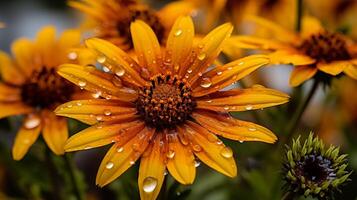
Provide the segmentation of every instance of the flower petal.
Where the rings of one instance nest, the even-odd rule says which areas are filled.
[[[114,121],[110,122],[105,122],[97,124],[81,131],[68,139],[65,145],[65,150],[66,152],[82,150],[103,146],[117,141],[124,141],[131,138],[128,137],[133,134],[136,134],[144,128],[144,123],[138,121],[134,121],[122,123]]]
[[[23,125],[18,132],[15,139],[14,144],[12,148],[12,155],[14,160],[21,160],[25,155],[28,151],[29,149],[32,145],[37,139],[40,133],[41,129],[41,124],[33,128],[29,129],[25,127],[25,125],[24,123]],[[25,118],[25,124],[27,119],[26,120]]]
[[[167,28],[172,27],[172,26],[175,22],[175,20],[179,18],[181,16],[189,15],[194,12],[195,7],[192,2],[186,1],[175,1],[173,2],[167,3],[165,6],[158,11],[156,12],[160,19],[160,22]]]
[[[280,50],[270,54],[269,55],[272,64],[291,64],[296,66],[297,65],[307,65],[312,64],[316,62],[316,60],[306,55],[304,55],[295,51]]]
[[[130,28],[134,47],[139,60],[140,66],[146,66],[148,69],[151,75],[155,75],[161,71],[162,59],[161,51],[160,49],[160,45],[156,36],[153,30],[144,22],[140,20],[136,20],[135,22],[132,22]]]
[[[141,159],[139,171],[138,183],[141,200],[155,200],[159,193],[164,180],[165,166],[165,160],[164,155],[161,150],[161,142],[162,134],[157,134],[154,140],[148,148]]]
[[[211,133],[206,129],[199,125],[193,122],[188,121],[184,126],[184,128],[179,128],[179,131],[182,132],[184,131],[189,133],[190,138],[193,151],[196,156],[203,162],[212,168],[225,175],[231,177],[235,177],[237,174],[237,169],[232,150],[224,145],[215,135]]]
[[[193,96],[197,97],[206,95],[215,92],[228,86],[243,78],[263,65],[268,64],[270,60],[267,56],[263,55],[253,55],[229,63],[225,65],[217,67],[203,74],[196,82],[193,86]]]
[[[197,100],[197,108],[204,109],[221,112],[240,111],[244,111],[263,108],[270,107],[278,105],[283,104],[289,101],[289,96],[281,92],[261,86],[256,86],[246,89],[236,89],[228,91],[222,91],[214,93],[209,97]]]
[[[91,92],[96,93],[101,96],[107,98],[112,98],[113,96],[123,101],[132,101],[136,99],[137,95],[135,91],[116,86],[111,75],[107,73],[102,72],[98,70],[93,67],[87,66],[83,66],[71,64],[65,64],[60,66],[58,70],[58,74],[75,84]]]
[[[194,34],[194,28],[193,23],[191,18],[186,16],[187,17],[182,17],[178,18],[173,26],[169,35],[168,38],[166,46],[168,56],[167,60],[171,58],[170,66],[174,69],[171,70],[173,70],[177,73],[181,66],[190,54],[191,52],[193,42]]]
[[[32,41],[29,40],[24,38],[19,38],[21,39],[18,39],[13,43],[11,47],[12,53],[14,55],[14,59],[17,65],[18,69],[18,73],[23,74],[27,77],[31,77],[32,71],[41,65],[40,58],[34,53],[38,51],[35,45]]]
[[[4,52],[0,51],[0,73],[3,81],[14,84],[14,85],[18,85],[22,84],[25,80],[25,76],[22,71],[18,69],[16,65],[12,62],[11,58]]]
[[[176,133],[170,137],[169,138],[169,149],[167,155],[168,159],[167,166],[168,170],[173,177],[179,182],[182,184],[192,184],[195,178],[196,172],[194,158],[193,154],[191,150],[188,146],[184,146],[179,140]]]
[[[8,84],[2,83],[0,81],[0,102],[12,102],[21,100],[21,92],[19,88],[18,87],[14,87]]]
[[[63,49],[67,49],[69,48],[74,47],[80,44],[81,40],[81,34],[79,30],[72,29],[68,29],[68,30],[63,31],[59,39],[59,44]]]
[[[216,134],[229,139],[236,140],[241,141],[239,142],[246,141],[260,141],[269,143],[273,143],[278,139],[270,130],[266,128],[253,123],[239,120],[234,118],[227,114],[226,115],[210,112],[199,110],[192,114],[193,118],[202,126],[206,128],[210,131]]]
[[[262,38],[254,36],[244,35],[241,35],[237,36],[233,36],[229,38],[225,44],[225,46],[239,48],[248,49],[267,50],[276,50],[285,49],[289,49],[291,48],[287,45],[281,42],[269,39]]]
[[[121,119],[126,120],[134,119],[137,111],[132,104],[116,100],[96,99],[89,100],[79,100],[73,101],[63,104],[57,108],[56,107],[55,113],[58,115],[73,118],[81,121],[85,123],[92,124],[98,123],[100,121],[112,121]]]
[[[345,68],[344,73],[351,77],[351,78],[356,79],[357,79],[357,64],[355,64],[350,66],[349,66]]]
[[[0,103],[0,108],[1,106],[0,113],[0,119],[6,117],[14,115],[18,115],[32,112],[33,110],[34,109],[20,102],[12,102],[10,103]]]
[[[85,41],[87,47],[95,51],[98,57],[104,56],[105,60],[99,61],[115,74],[120,77],[124,80],[136,86],[143,86],[147,84],[145,80],[141,78],[139,73],[142,70],[136,62],[136,61],[132,59],[129,55],[119,48],[111,43],[101,39],[96,38],[92,38]]]
[[[57,51],[56,38],[56,28],[53,26],[47,26],[43,28],[37,33],[37,39],[36,44],[37,50],[40,54],[40,58],[42,62],[41,64],[48,67],[52,67],[58,65],[59,61],[57,56],[54,56],[57,54],[56,49]]]
[[[313,34],[316,34],[324,30],[324,29],[321,23],[317,18],[309,16],[304,16],[302,20],[302,27],[301,34],[302,38],[307,38]]]
[[[131,134],[131,138],[125,137],[126,141],[119,141],[111,147],[107,153],[102,161],[97,174],[96,180],[96,184],[102,187],[108,184],[114,180],[118,177],[135,163],[135,162],[142,154],[146,149],[152,136],[154,135],[155,129],[150,129],[146,127],[140,131],[135,132],[135,134]]]
[[[43,113],[43,129],[42,134],[45,141],[47,145],[56,155],[60,155],[64,154],[64,147],[65,143],[68,138],[68,131],[67,122],[66,118],[61,117],[57,117],[53,112],[49,111]]]
[[[222,51],[222,47],[227,38],[229,38],[233,30],[233,26],[229,23],[226,23],[216,28],[206,35],[203,39],[199,41],[193,52],[189,58],[184,65],[186,67],[180,69],[180,75],[185,75],[189,82],[193,83],[199,76],[199,73],[204,73],[210,65],[212,65],[214,61],[220,53]]]
[[[299,85],[305,81],[313,77],[317,72],[318,71],[316,67],[306,66],[295,66],[293,70],[290,77],[290,81],[289,82],[292,87],[295,87]]]
[[[317,68],[322,71],[333,76],[335,76],[341,73],[348,67],[354,65],[350,62],[352,61],[332,61],[334,62],[326,63],[317,63]]]

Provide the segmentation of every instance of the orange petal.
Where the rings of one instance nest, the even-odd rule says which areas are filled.
[[[122,123],[114,121],[112,122],[103,122],[85,129],[74,135],[68,139],[65,145],[65,152],[83,150],[103,146],[115,142],[122,142],[128,139],[130,139],[131,135],[136,134],[144,128],[144,123],[139,121],[134,121]]]
[[[161,140],[162,134],[157,134],[155,139],[148,148],[141,159],[139,171],[138,183],[141,200],[155,200],[159,193],[164,180],[165,166],[165,159],[164,155],[161,150]]]
[[[181,134],[182,130],[188,133],[192,143],[191,143],[194,154],[203,162],[212,168],[225,175],[231,177],[235,177],[237,174],[237,169],[232,150],[224,145],[215,135],[211,133],[206,129],[195,123],[189,121],[184,127],[183,129],[179,129]]]
[[[133,137],[124,142],[120,142],[113,145],[107,153],[102,161],[97,174],[96,180],[96,184],[102,187],[108,184],[120,176],[124,172],[134,164],[135,162],[142,154],[146,149],[152,136],[154,135],[155,129],[144,128],[141,132],[137,132]]]
[[[254,22],[260,26],[269,30],[281,41],[292,43],[294,43],[299,40],[297,35],[294,33],[271,21],[265,19],[261,17],[255,16],[248,16],[247,19]]]
[[[131,31],[133,43],[140,65],[141,66],[146,66],[148,69],[151,75],[155,75],[161,71],[162,59],[161,51],[160,49],[160,45],[156,36],[151,27],[144,22],[140,20],[136,20],[135,22],[131,23],[130,29]]]
[[[110,74],[102,72],[98,70],[93,67],[87,66],[83,66],[71,64],[65,64],[60,66],[58,70],[58,74],[75,84],[91,92],[98,94],[98,95],[107,98],[112,98],[113,96],[123,101],[133,101],[138,97],[135,91],[130,89],[119,87],[117,86],[111,77],[113,77]]]
[[[204,73],[210,65],[212,65],[214,61],[220,53],[222,51],[222,47],[227,38],[229,38],[233,30],[233,26],[229,23],[227,23],[220,26],[213,30],[200,41],[194,51],[191,56],[185,64],[186,68],[181,68],[180,73],[182,75],[186,74],[185,77],[192,83],[199,77],[199,73]]]
[[[281,42],[269,39],[261,38],[254,36],[242,35],[238,35],[240,36],[233,36],[226,41],[225,46],[238,48],[249,49],[268,50],[274,50],[287,49],[292,48],[288,45]]]
[[[100,20],[106,20],[106,16],[102,14],[99,10],[94,8],[94,7],[90,5],[88,1],[85,3],[82,1],[73,0],[69,0],[68,3],[69,6],[78,10],[89,15],[91,17]]]
[[[211,97],[203,98],[197,100],[197,108],[205,109],[209,110],[222,112],[239,111],[244,111],[263,108],[270,107],[278,105],[283,104],[289,101],[289,96],[281,92],[261,86],[256,86],[246,89],[236,89],[228,91],[222,91],[212,94]]]
[[[324,72],[333,76],[335,76],[341,73],[348,67],[354,65],[349,61],[332,61],[334,62],[326,63],[317,63],[317,67],[319,70]]]
[[[118,47],[114,45],[107,41],[96,38],[93,38],[86,40],[86,46],[90,49],[94,50],[98,57],[98,61],[105,66],[115,74],[120,77],[124,80],[136,86],[143,86],[147,84],[145,80],[141,78],[139,73],[142,70],[138,64],[126,53]]]
[[[31,75],[33,70],[37,67],[41,65],[41,63],[37,60],[35,59],[39,59],[38,55],[35,54],[35,52],[39,52],[38,51],[33,42],[27,39],[23,38],[19,39],[18,39],[12,44],[11,48],[13,56],[14,54],[14,59],[16,63],[19,68],[18,72],[19,72],[23,74],[27,77]]]
[[[64,154],[64,147],[65,143],[68,138],[68,131],[67,122],[66,118],[56,116],[53,112],[49,111],[47,111],[43,113],[43,128],[42,135],[47,145],[56,155],[60,155]]]
[[[196,82],[193,86],[194,90],[193,96],[197,97],[206,95],[215,92],[228,86],[243,78],[262,66],[269,63],[269,57],[262,55],[253,55],[229,63],[225,65],[217,67],[203,74]]]
[[[0,102],[12,102],[21,100],[21,93],[20,88],[11,86],[9,84],[1,83],[0,81]]]
[[[302,27],[301,34],[302,38],[307,38],[313,34],[316,34],[324,30],[323,26],[322,26],[320,21],[317,18],[309,16],[304,16],[302,20]]]
[[[232,140],[237,140],[241,142],[246,141],[260,141],[269,143],[273,143],[278,139],[270,130],[266,128],[253,123],[239,120],[234,118],[229,115],[224,115],[216,113],[204,111],[198,111],[192,114],[193,118],[202,126],[206,128],[210,131],[216,134]]]
[[[127,103],[120,101],[116,100],[96,99],[92,99],[90,100],[79,100],[73,101],[63,104],[57,108],[56,107],[55,113],[58,115],[73,118],[89,124],[93,124],[97,123],[101,121],[112,121],[121,119],[126,120],[134,119],[137,111],[131,103]]]
[[[175,134],[170,137],[169,138],[169,149],[166,156],[167,156],[168,160],[167,165],[168,170],[173,177],[179,182],[182,184],[192,184],[195,178],[196,173],[195,162],[193,154],[191,150],[188,146],[184,146],[179,140],[176,134]]]
[[[25,119],[23,126],[20,129],[16,136],[13,147],[12,148],[12,155],[14,160],[21,160],[25,155],[28,151],[29,149],[39,136],[41,129],[41,122],[38,122],[39,117],[35,116],[30,116]],[[31,128],[28,127],[31,126]]]
[[[69,30],[65,30],[61,35],[59,39],[59,44],[63,49],[67,49],[73,47],[74,47],[80,44],[81,40],[81,34],[79,30],[71,29],[67,29]]]
[[[55,66],[59,63],[59,58],[55,55],[57,54],[56,39],[56,28],[53,26],[44,26],[37,34],[37,39],[36,43],[37,51],[41,53],[40,54],[43,67],[44,66],[50,67]]]
[[[357,62],[356,64],[349,66],[345,68],[344,73],[351,77],[351,78],[356,79],[357,79]]]
[[[316,67],[306,66],[295,66],[293,70],[290,77],[290,81],[289,82],[292,87],[295,87],[299,85],[305,81],[311,78],[317,73],[317,69]]]
[[[166,46],[168,56],[167,60],[171,58],[170,64],[174,71],[177,73],[181,66],[190,54],[191,52],[193,42],[194,34],[194,28],[192,20],[190,17],[181,17],[176,20],[176,21],[172,28],[170,33],[168,37],[168,40]]]
[[[16,65],[12,62],[11,58],[4,52],[0,51],[0,73],[3,81],[17,85],[18,85],[22,84],[25,80],[25,76],[22,71],[18,69]]]
[[[30,107],[20,102],[13,102],[9,103],[0,103],[0,108],[1,106],[0,113],[0,119],[6,117],[14,115],[17,115],[29,113],[33,111],[33,108]]]
[[[160,19],[160,22],[165,26],[163,27],[170,28],[174,24],[176,19],[177,19],[181,16],[189,15],[194,12],[195,7],[194,7],[193,3],[186,1],[176,1],[168,3],[165,6],[158,11],[156,12]]]
[[[302,65],[307,65],[312,64],[316,62],[316,60],[306,55],[301,54],[296,51],[280,50],[270,54],[269,55],[272,64],[283,64]]]

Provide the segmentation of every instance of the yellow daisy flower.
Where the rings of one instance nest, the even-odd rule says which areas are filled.
[[[234,89],[227,91],[219,91],[246,76],[263,65],[269,63],[269,57],[262,55],[257,55],[243,58],[221,66],[212,67],[212,64],[219,54],[223,44],[232,32],[232,26],[226,23],[215,29],[195,45],[193,44],[194,36],[193,22],[190,17],[179,17],[175,23],[168,37],[166,48],[161,48],[153,30],[142,21],[137,20],[131,24],[131,32],[136,55],[132,57],[116,46],[104,40],[93,38],[86,41],[87,47],[97,53],[98,61],[113,73],[105,73],[96,69],[69,64],[62,65],[58,72],[63,77],[91,92],[95,92],[103,98],[90,100],[72,101],[57,107],[56,114],[69,117],[94,125],[69,138],[65,146],[66,152],[88,149],[114,143],[102,161],[95,181],[101,187],[109,184],[141,158],[138,183],[141,199],[156,199],[163,182],[166,167],[175,179],[183,184],[191,184],[195,177],[195,156],[212,168],[230,177],[236,176],[237,172],[232,150],[224,145],[217,135],[239,141],[258,141],[273,143],[277,138],[270,130],[250,122],[242,121],[231,117],[227,112],[234,111],[243,111],[268,107],[286,103],[289,98],[286,94],[259,86],[247,89]],[[107,78],[114,73],[118,79]]]
[[[0,52],[0,73],[2,77],[0,84],[0,118],[16,115],[24,115],[24,120],[20,129],[16,136],[12,151],[13,158],[16,160],[22,159],[30,147],[36,140],[41,132],[44,139],[48,146],[54,153],[59,155],[64,153],[64,144],[68,137],[67,123],[65,118],[56,116],[53,112],[53,109],[60,104],[72,99],[80,95],[79,90],[56,73],[56,68],[61,64],[70,62],[74,63],[78,63],[78,55],[74,52],[70,52],[70,48],[75,47],[80,43],[80,32],[73,30],[66,30],[57,41],[55,38],[55,27],[49,26],[39,31],[36,41],[31,41],[28,39],[22,38],[15,41],[12,46],[12,53],[14,57],[10,58],[5,52]]]
[[[190,14],[193,8],[190,3],[182,2],[176,2],[169,4],[157,12],[148,6],[135,0],[70,0],[68,4],[86,14],[87,20],[84,22],[87,27],[95,30],[94,37],[105,39],[125,50],[132,49],[133,46],[130,31],[130,23],[138,19],[147,23],[154,31],[160,42],[164,41],[172,25],[177,17],[183,14]]]
[[[295,33],[287,30],[274,23],[258,17],[251,17],[251,20],[255,21],[258,25],[262,26],[270,30],[275,37],[271,38],[264,38],[252,36],[233,36],[228,44],[237,47],[251,49],[265,50],[272,52],[270,56],[272,63],[281,64],[292,64],[295,66],[290,78],[290,86],[297,86],[310,78],[314,77],[321,81],[329,81],[331,77],[339,75],[343,72],[352,78],[357,79],[357,45],[353,43],[342,35],[338,33],[329,32],[323,28],[317,19],[310,17],[303,18],[301,33]]]

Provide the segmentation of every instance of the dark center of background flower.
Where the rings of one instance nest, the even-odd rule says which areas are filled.
[[[320,155],[317,156],[313,154],[309,155],[306,155],[297,163],[297,167],[296,172],[298,176],[302,176],[306,179],[314,183],[320,184],[327,180],[334,179],[336,176],[335,172],[334,174],[333,164],[329,159],[325,158]]]
[[[128,15],[123,19],[119,20],[116,27],[118,32],[121,37],[125,38],[125,41],[130,48],[134,47],[133,46],[131,34],[130,29],[130,24],[136,20],[141,20],[143,21],[151,27],[160,42],[164,39],[165,30],[157,15],[156,15],[154,11],[148,9],[136,8],[135,9],[135,5],[132,9],[129,8]]]
[[[320,61],[325,62],[329,62],[337,60],[346,60],[351,58],[351,57],[347,49],[346,41],[340,35],[335,33],[323,32],[324,33],[315,34],[311,36],[302,43],[300,47],[301,51],[320,62]]]
[[[40,70],[34,71],[29,79],[22,85],[21,92],[22,101],[28,105],[33,107],[40,108],[47,108],[51,109],[55,106],[68,101],[75,90],[75,86],[57,74],[55,68],[49,68],[44,67]]]
[[[180,80],[175,76],[173,77],[169,75],[164,76],[160,75],[152,79],[151,86],[142,88],[140,92],[139,91],[139,96],[136,102],[136,106],[138,113],[145,121],[149,125],[158,128],[173,128],[177,125],[182,123],[189,118],[196,106],[196,103],[192,96],[192,92],[191,88],[187,85],[185,81]]]

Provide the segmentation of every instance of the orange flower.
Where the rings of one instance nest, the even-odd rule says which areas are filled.
[[[270,39],[251,36],[233,36],[228,44],[236,47],[252,49],[265,50],[273,53],[269,55],[273,63],[280,64],[293,64],[295,66],[290,78],[290,86],[297,86],[309,79],[314,77],[321,81],[330,81],[332,77],[339,75],[343,72],[352,78],[357,79],[357,62],[356,45],[342,35],[336,33],[332,33],[324,29],[321,25],[319,21],[314,18],[308,17],[303,18],[302,29],[301,33],[297,34],[284,29],[278,25],[260,18],[252,17],[251,19],[260,25],[270,30],[276,36]]]
[[[75,47],[80,43],[80,32],[73,30],[68,30],[64,32],[58,40],[55,40],[55,27],[49,26],[44,28],[38,33],[36,41],[31,41],[25,38],[19,39],[13,43],[12,47],[13,59],[9,57],[6,53],[0,51],[0,72],[2,76],[2,80],[0,83],[0,118],[23,114],[25,118],[15,140],[12,151],[13,158],[16,160],[22,159],[30,147],[36,140],[42,130],[43,137],[49,148],[56,154],[64,154],[64,144],[68,137],[67,124],[66,119],[62,117],[58,117],[51,111],[58,105],[72,99],[76,95],[78,95],[77,88],[56,73],[56,68],[61,64],[71,62],[78,63],[77,54],[74,52],[70,52],[70,48]]]
[[[163,182],[166,167],[175,179],[183,184],[191,184],[195,177],[195,156],[212,168],[230,177],[236,176],[237,172],[232,150],[224,145],[217,135],[238,141],[261,141],[269,143],[275,142],[277,138],[272,132],[262,126],[232,118],[227,112],[232,111],[243,111],[268,107],[286,103],[289,97],[281,92],[259,86],[248,89],[235,89],[228,91],[219,91],[246,76],[253,71],[270,62],[266,55],[256,55],[240,59],[224,65],[211,68],[212,64],[219,54],[223,44],[232,32],[232,27],[229,23],[218,27],[201,40],[197,45],[193,45],[194,35],[194,27],[190,17],[180,17],[175,23],[169,35],[166,48],[161,49],[158,41],[152,29],[142,21],[137,20],[130,25],[136,57],[132,57],[116,46],[106,41],[95,38],[86,40],[87,47],[97,53],[98,62],[106,66],[113,73],[105,73],[96,69],[69,64],[62,65],[57,73],[85,89],[95,93],[104,98],[69,102],[58,107],[55,112],[61,116],[69,117],[94,125],[69,138],[65,146],[66,152],[88,149],[114,143],[102,161],[97,176],[96,183],[103,187],[114,180],[141,158],[138,181],[141,199],[156,199]]]
[[[69,5],[81,11],[86,14],[87,18],[84,25],[95,30],[94,36],[100,38],[107,40],[125,50],[132,49],[133,46],[130,31],[130,23],[138,19],[147,23],[154,31],[160,42],[164,41],[172,25],[177,17],[183,14],[189,14],[193,8],[191,4],[186,2],[176,2],[169,4],[157,12],[146,5],[135,0],[83,0],[79,1],[75,0],[70,0]]]

